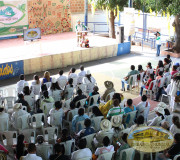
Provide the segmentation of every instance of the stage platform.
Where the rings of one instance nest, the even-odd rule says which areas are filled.
[[[130,43],[126,42],[122,44],[117,43],[116,39],[106,38],[107,37],[96,36],[90,33],[87,37],[90,42],[90,48],[85,48],[77,47],[76,38],[76,34],[72,32],[67,32],[69,33],[64,33],[42,36],[42,39],[32,42],[24,42],[23,38],[13,39],[0,40],[0,53],[1,57],[0,62],[0,79],[5,79],[13,77],[23,73],[25,74],[29,74],[47,70],[51,69],[62,68],[71,65],[79,64],[84,62],[106,58],[115,56],[123,54],[127,54],[130,53]]]

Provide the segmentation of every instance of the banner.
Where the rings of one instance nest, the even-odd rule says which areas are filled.
[[[134,14],[135,16],[135,12],[134,8],[126,8],[125,6],[124,11],[124,32],[125,36],[130,36],[135,33],[135,18]]]
[[[12,78],[13,77],[21,75],[19,74],[24,74],[24,62],[22,61],[15,61],[17,62],[12,62],[0,64],[0,80]]]
[[[5,37],[9,35],[9,36],[21,35],[23,34],[23,28],[27,28],[28,26],[28,19],[27,4],[27,0],[0,0],[0,37]]]

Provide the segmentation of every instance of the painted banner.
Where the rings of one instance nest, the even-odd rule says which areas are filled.
[[[0,0],[0,37],[5,37],[9,35],[22,35],[23,33],[23,28],[27,28],[28,26],[28,19],[27,4],[27,0]]]
[[[126,8],[125,6],[124,11],[124,32],[125,36],[130,36],[135,33],[135,18],[134,14],[135,16],[135,12],[134,8]]]
[[[21,75],[19,74],[24,74],[24,62],[22,61],[15,61],[17,62],[13,62],[0,64],[0,80],[7,79],[17,76]]]

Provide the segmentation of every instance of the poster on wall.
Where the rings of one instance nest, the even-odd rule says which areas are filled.
[[[124,11],[124,32],[125,36],[130,36],[134,34],[135,32],[135,12],[134,8],[126,8],[125,6]]]
[[[23,33],[23,29],[28,27],[28,19],[27,4],[27,0],[0,0],[0,37],[6,37],[14,35],[22,35]]]

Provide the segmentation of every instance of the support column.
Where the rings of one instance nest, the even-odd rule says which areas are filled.
[[[131,8],[133,7],[133,0],[129,0],[129,2],[128,7]],[[131,36],[129,36],[128,39],[128,41],[132,42],[131,41]]]
[[[84,9],[85,7],[85,17],[84,18],[85,26],[88,26],[88,0],[84,0],[85,5]]]

